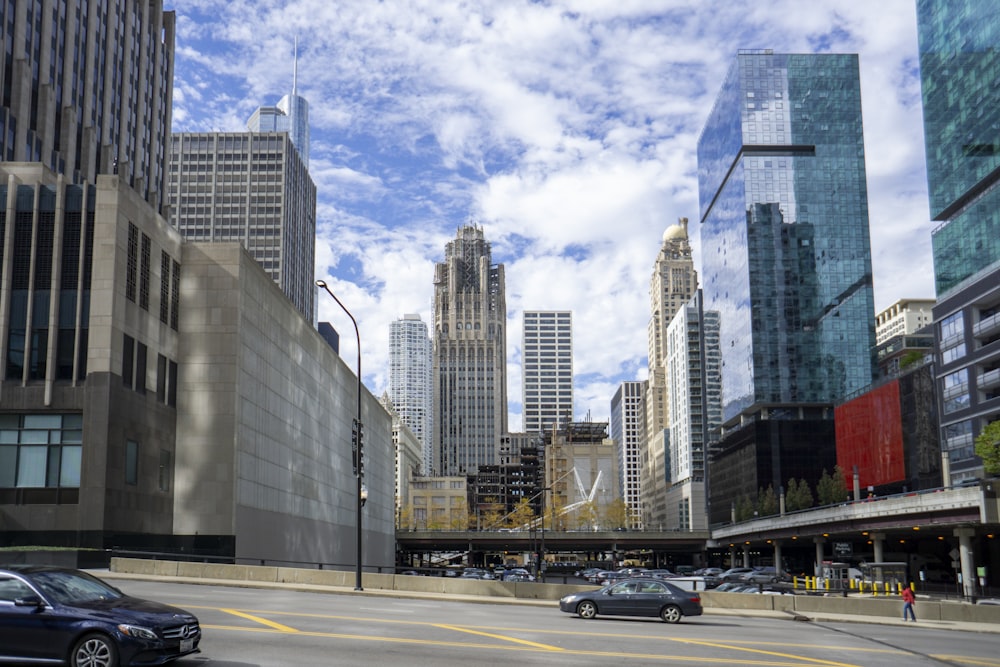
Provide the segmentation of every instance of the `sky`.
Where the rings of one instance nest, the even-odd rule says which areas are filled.
[[[408,312],[432,323],[434,266],[462,224],[480,225],[506,275],[509,430],[521,429],[521,330],[524,310],[572,310],[576,420],[608,420],[611,398],[622,381],[646,379],[650,279],[664,229],[687,216],[696,267],[700,267],[696,144],[727,71],[739,49],[769,48],[778,53],[859,53],[876,311],[900,299],[934,297],[926,180],[914,0],[766,0],[381,0],[183,0],[172,5],[177,17],[173,115],[174,131],[242,131],[257,106],[274,104],[292,89],[294,42],[298,39],[298,91],[310,104],[310,173],[318,189],[316,271],[357,319],[362,342],[363,382],[377,397],[388,389],[389,324]],[[343,359],[357,357],[353,326],[333,300],[319,293],[319,318],[340,330]]]

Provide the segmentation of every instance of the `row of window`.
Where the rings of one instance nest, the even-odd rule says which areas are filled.
[[[140,233],[137,226],[129,221],[127,249],[126,286],[126,298],[133,302],[137,302],[141,309],[148,311],[150,304],[151,268],[152,258],[152,242],[150,237],[144,233]],[[169,324],[173,330],[178,330],[180,282],[180,264],[171,258],[165,250],[161,250],[160,263],[160,304],[159,319],[165,324]]]
[[[123,385],[141,394],[145,394],[147,390],[147,365],[148,347],[143,343],[126,334],[123,337],[122,368]],[[176,408],[178,376],[178,362],[169,359],[161,354],[157,354],[156,383],[156,393],[157,401]]]
[[[82,414],[2,414],[0,418],[0,488],[79,488],[82,454]]]

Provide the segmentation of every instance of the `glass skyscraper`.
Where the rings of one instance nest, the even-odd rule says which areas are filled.
[[[933,309],[937,352],[936,369],[945,481],[954,483],[981,476],[981,464],[974,452],[974,440],[986,424],[1000,418],[1000,265],[1000,89],[1000,16],[997,3],[977,0],[917,1],[918,29],[929,192],[931,218],[942,223],[933,233],[934,270],[938,301]]]
[[[874,311],[858,60],[856,55],[818,54],[777,54],[764,50],[740,52],[731,68],[697,145],[705,309],[719,311],[723,360],[723,418],[727,421],[756,405],[792,403],[829,403],[873,381]]]
[[[831,54],[776,54],[769,50],[741,51],[732,65],[698,143],[698,158],[704,310],[719,313],[719,340],[722,358],[722,428],[709,465],[709,523],[729,520],[731,508],[751,502],[770,486],[775,494],[794,477],[815,485],[823,469],[832,470],[836,460],[832,405],[836,401],[871,384],[874,379],[874,307],[858,56]]]
[[[1000,188],[995,186],[1000,178],[1000,95],[996,86],[1000,78],[1000,23],[997,3],[972,0],[945,3],[922,0],[918,4],[918,26],[926,150],[931,215],[934,220],[944,222],[933,234],[933,247],[936,286],[939,297],[975,274],[996,264],[1000,258]]]

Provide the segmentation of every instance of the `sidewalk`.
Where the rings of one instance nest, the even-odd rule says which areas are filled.
[[[348,587],[267,582],[244,581],[195,577],[180,577],[114,572],[104,569],[90,571],[101,578],[110,581],[149,581],[203,585],[249,588],[291,590],[303,592],[408,599],[431,599],[483,604],[496,604],[544,607],[558,610],[558,602],[553,600],[537,600],[507,597],[495,597],[373,589],[358,590]],[[943,630],[954,630],[993,634],[1000,634],[1000,624],[932,620],[905,622],[900,618],[819,612],[793,613],[779,611],[734,609],[704,606],[705,615],[764,618],[815,623],[858,623]]]

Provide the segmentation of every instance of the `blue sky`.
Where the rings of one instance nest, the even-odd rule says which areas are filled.
[[[607,419],[611,397],[622,380],[645,379],[650,276],[663,231],[680,217],[690,217],[696,267],[700,262],[695,148],[698,137],[733,57],[740,48],[770,48],[778,52],[848,52],[860,54],[876,309],[900,299],[934,295],[920,100],[914,0],[771,0],[767,2],[690,0],[508,0],[469,2],[442,0],[187,0],[172,7],[177,15],[173,129],[177,131],[245,130],[247,117],[260,105],[273,104],[292,89],[293,41],[299,39],[298,92],[310,103],[311,173],[318,189],[317,270],[357,318],[361,332],[365,384],[378,396],[387,388],[389,323],[408,312],[431,322],[433,267],[460,225],[475,220],[492,244],[494,262],[506,264],[510,429],[520,428],[520,341],[523,310],[573,310],[576,418]],[[344,333],[352,326],[330,299],[320,299],[320,316]],[[342,335],[342,355],[354,358],[354,336]]]

